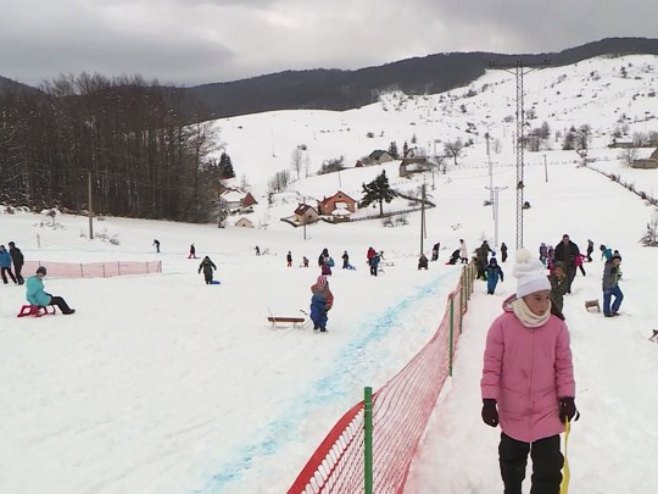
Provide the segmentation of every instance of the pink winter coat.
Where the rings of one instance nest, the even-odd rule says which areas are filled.
[[[565,323],[553,314],[543,326],[535,328],[524,327],[508,305],[509,298],[504,305],[505,312],[494,321],[489,330],[486,343],[481,387],[482,399],[497,399],[500,423],[503,432],[514,439],[528,443],[564,432],[564,426],[559,417],[559,399],[565,397],[575,397],[575,390],[569,332]]]

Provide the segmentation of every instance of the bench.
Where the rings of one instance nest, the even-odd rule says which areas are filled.
[[[48,311],[48,307],[36,305],[23,305],[16,317],[24,317],[29,316],[36,317],[40,317],[44,315],[53,315],[57,312],[54,306],[49,306],[53,311]]]

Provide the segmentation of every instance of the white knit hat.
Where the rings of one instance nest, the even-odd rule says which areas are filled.
[[[514,267],[513,273],[517,280],[517,286],[516,297],[520,298],[533,293],[544,290],[551,290],[551,284],[547,277],[545,266],[537,259],[532,258],[532,254],[527,249],[519,249],[516,254],[516,263]]]

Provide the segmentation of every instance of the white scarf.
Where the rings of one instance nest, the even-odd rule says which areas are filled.
[[[514,313],[521,322],[524,327],[533,328],[539,327],[545,324],[551,315],[551,308],[550,304],[551,302],[549,299],[549,306],[545,313],[541,315],[534,314],[521,297],[520,299],[513,300],[510,304]]]

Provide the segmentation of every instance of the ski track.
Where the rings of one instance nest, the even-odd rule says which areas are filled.
[[[374,320],[366,320],[361,326],[370,329],[360,337],[350,341],[345,350],[339,353],[326,377],[312,383],[309,390],[292,402],[285,413],[278,419],[264,427],[269,432],[263,440],[243,447],[231,456],[238,457],[219,470],[202,489],[193,490],[194,494],[211,494],[222,491],[228,484],[242,479],[242,474],[250,469],[257,458],[276,454],[283,442],[288,442],[291,432],[304,420],[313,413],[313,409],[344,396],[352,387],[354,383],[351,378],[356,375],[363,376],[358,370],[368,371],[368,366],[373,360],[373,354],[364,362],[361,358],[370,344],[383,340],[399,324],[405,312],[415,304],[437,294],[442,286],[440,281],[453,275],[448,271],[435,278],[430,282],[415,289],[414,293],[388,309]],[[353,362],[362,362],[356,372]]]

